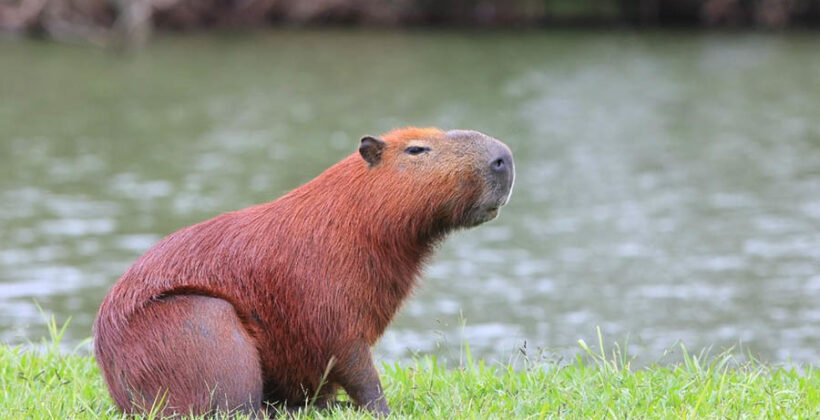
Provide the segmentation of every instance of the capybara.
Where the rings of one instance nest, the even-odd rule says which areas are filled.
[[[513,155],[505,144],[479,132],[463,130],[444,131],[434,128],[404,128],[361,140],[359,149],[318,176],[275,201],[228,213],[172,233],[142,255],[113,286],[102,303],[94,328],[94,352],[116,405],[126,413],[145,413],[153,407],[163,414],[202,414],[238,411],[264,415],[267,406],[291,409],[313,402],[320,407],[326,406],[341,386],[355,404],[382,416],[390,413],[370,350],[415,284],[422,265],[446,234],[456,229],[475,226],[495,218],[511,194],[514,177]]]

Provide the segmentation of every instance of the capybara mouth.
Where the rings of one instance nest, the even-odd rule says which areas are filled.
[[[493,220],[493,219],[497,218],[500,213],[500,207],[494,207],[487,209],[486,213],[488,218],[487,221]]]
[[[497,218],[499,215],[502,207],[508,204],[511,195],[513,184],[513,175],[511,175],[504,186],[495,185],[492,194],[493,199],[480,201],[472,208],[465,218],[464,227],[474,227]]]
[[[475,207],[465,218],[464,223],[464,227],[474,227],[497,218],[500,213],[500,205],[494,205],[489,207]]]

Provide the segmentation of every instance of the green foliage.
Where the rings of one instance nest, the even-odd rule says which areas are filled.
[[[526,362],[522,369],[488,366],[481,360],[473,361],[467,345],[461,366],[449,367],[432,357],[421,359],[408,366],[396,364],[383,366],[382,377],[395,418],[464,419],[506,418],[544,419],[549,418],[572,419],[634,418],[649,419],[736,419],[783,418],[806,419],[820,418],[820,370],[813,368],[774,368],[754,361],[741,363],[729,353],[710,358],[690,354],[681,346],[683,362],[664,366],[655,365],[633,370],[628,359],[618,348],[610,355],[605,354],[602,342],[596,351],[581,341],[581,349],[587,354],[566,365]],[[51,338],[35,348],[0,346],[0,412],[5,419],[126,419],[117,410],[108,396],[102,379],[93,359],[77,350],[68,353],[57,350],[62,331],[52,320],[50,327]],[[307,410],[292,417],[300,419],[369,418],[368,414],[342,406],[326,411]]]

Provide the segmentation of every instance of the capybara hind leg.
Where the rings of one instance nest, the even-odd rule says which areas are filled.
[[[192,295],[175,295],[153,301],[133,317],[121,343],[103,343],[107,349],[103,365],[112,395],[119,406],[126,412],[144,413],[158,407],[163,414],[205,414],[215,411],[256,413],[261,407],[262,377],[258,352],[254,340],[245,329],[231,304],[221,299]]]

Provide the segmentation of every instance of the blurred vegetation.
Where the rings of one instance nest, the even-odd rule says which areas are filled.
[[[243,28],[282,24],[290,25],[351,24],[386,26],[402,25],[529,26],[612,24],[651,26],[671,25],[748,26],[768,28],[780,28],[790,26],[815,26],[820,20],[820,0],[0,0],[0,32],[105,43],[115,39],[139,42],[146,40],[153,30],[187,30],[203,28]]]

